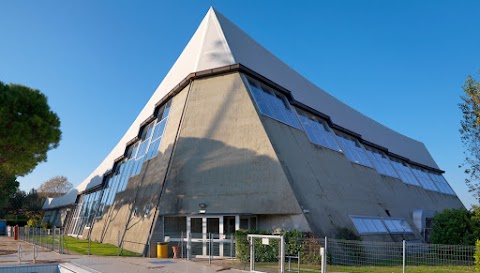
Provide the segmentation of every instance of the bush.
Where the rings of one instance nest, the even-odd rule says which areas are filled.
[[[462,208],[460,209],[447,209],[435,215],[433,219],[433,225],[430,240],[431,238],[432,243],[439,244],[462,245],[475,245],[476,240],[479,239],[480,223],[477,218],[478,210],[474,207],[472,212]]]
[[[37,218],[30,218],[27,222],[27,226],[32,227],[36,227],[40,225],[41,220]]]
[[[320,264],[321,258],[319,254],[319,244],[318,239],[311,235],[307,237],[308,234],[297,230],[290,231],[285,231],[283,235],[285,240],[285,254],[295,256],[300,253],[301,262],[311,264]],[[235,232],[236,246],[236,257],[245,263],[250,261],[250,246],[247,237],[248,234],[256,234],[271,235],[272,231],[244,230],[239,230]],[[271,240],[269,245],[263,245],[259,239],[255,243],[255,261],[262,262],[274,262],[278,261],[279,253],[279,240]]]

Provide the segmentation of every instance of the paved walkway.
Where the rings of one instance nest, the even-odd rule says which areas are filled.
[[[239,273],[244,271],[200,263],[177,259],[162,259],[131,257],[107,257],[82,255],[60,254],[38,247],[37,263],[68,263],[88,270],[92,272],[111,273],[130,272],[128,273],[141,272],[183,273],[185,272],[212,273],[216,272],[233,273]],[[0,268],[4,266],[18,265],[18,256],[16,251],[20,243],[23,249],[22,264],[29,264],[33,263],[33,248],[31,244],[21,241],[14,241],[11,237],[0,236],[0,247],[2,251],[0,254]]]

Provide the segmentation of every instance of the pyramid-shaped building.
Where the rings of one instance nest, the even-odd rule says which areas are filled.
[[[442,175],[441,171],[423,144],[385,127],[344,104],[307,80],[264,48],[212,7],[180,56],[124,136],[96,170],[66,196],[47,200],[44,206],[46,222],[65,227],[70,235],[85,237],[101,242],[117,244],[119,239],[123,248],[147,255],[154,249],[155,243],[168,236],[174,241],[201,239],[208,233],[218,234],[219,243],[215,245],[214,255],[226,256],[230,245],[224,239],[238,229],[296,229],[314,233],[319,236],[334,236],[339,229],[347,228],[360,235],[366,240],[398,241],[404,239],[425,241],[428,237],[429,221],[433,214],[444,209],[464,207]],[[199,247],[192,255],[205,256],[205,247]]]

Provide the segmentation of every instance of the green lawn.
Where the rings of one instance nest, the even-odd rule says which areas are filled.
[[[402,273],[402,266],[335,266],[329,265],[327,268],[327,272],[338,272],[361,273]],[[474,266],[407,266],[406,271],[408,273],[475,273]],[[255,264],[257,270],[269,272],[278,272],[279,263],[256,262]],[[220,265],[245,270],[249,270],[249,265],[236,260],[229,261],[224,261],[220,263]],[[300,267],[300,273],[320,273],[321,269],[319,265],[314,266],[302,264]],[[295,270],[297,265],[292,263],[292,269]],[[288,269],[288,264],[286,264],[286,269]]]
[[[121,249],[119,250],[117,246],[109,244],[105,244],[96,242],[90,242],[90,255],[107,256],[116,256],[120,253],[121,256],[134,256],[138,257],[142,255],[137,253]],[[88,254],[88,241],[71,237],[69,235],[64,237],[65,242],[64,247],[65,251],[68,252],[82,254]],[[52,236],[43,236],[41,237],[36,237],[35,240],[37,243],[45,245],[52,245]],[[56,239],[56,244],[58,244],[58,236]]]
[[[475,271],[474,266],[406,266],[406,272],[419,273],[474,273]],[[370,266],[359,267],[347,266],[328,266],[327,269],[328,272],[347,272],[354,273],[358,272],[379,273],[402,273],[402,267],[400,266],[391,267],[385,266],[386,267],[380,266],[376,267]],[[319,272],[317,271],[302,271],[303,272]]]

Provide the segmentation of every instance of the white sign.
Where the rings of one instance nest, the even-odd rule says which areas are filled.
[[[269,245],[269,238],[262,238],[262,244],[265,245]]]

